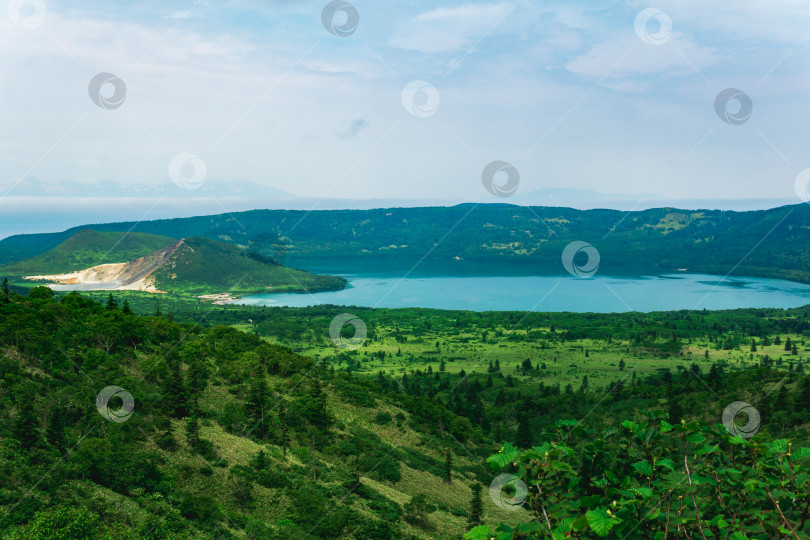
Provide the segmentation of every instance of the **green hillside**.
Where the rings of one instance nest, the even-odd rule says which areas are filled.
[[[159,290],[177,293],[197,294],[230,293],[234,294],[336,290],[344,288],[346,281],[341,277],[317,275],[283,266],[268,258],[222,242],[197,237],[184,239],[162,265],[151,274],[155,279],[155,285]]]
[[[125,284],[144,278],[162,292],[193,295],[266,293],[273,292],[309,292],[342,289],[347,284],[343,278],[316,274],[283,266],[266,256],[237,247],[232,244],[200,237],[185,238],[179,242],[169,237],[140,233],[99,232],[90,230],[82,230],[54,248],[35,257],[0,267],[0,275],[11,277],[14,285],[25,285],[33,282],[21,280],[20,276],[61,274],[85,269],[107,263],[126,263],[114,277],[105,278]]]
[[[2,411],[0,419],[0,537],[13,539],[146,538],[152,539],[229,538],[411,538],[458,537],[466,531],[472,484],[490,482],[481,458],[492,450],[475,427],[436,402],[390,398],[371,384],[322,368],[284,348],[226,327],[207,329],[175,323],[161,317],[139,317],[117,306],[109,308],[71,293],[54,302],[47,288],[38,287],[25,299],[11,294],[8,304],[0,294],[0,344],[7,353],[0,364]],[[97,393],[108,385],[120,386],[134,397],[134,412],[125,422],[108,421],[97,410]],[[529,514],[500,509],[486,496],[483,508],[493,520],[517,523]],[[461,445],[435,423],[449,427]]]
[[[0,292],[0,401],[0,537],[11,540],[147,538],[152,539],[231,538],[265,540],[294,538],[387,539],[459,538],[481,522],[469,538],[536,538],[547,538],[546,526],[560,538],[606,539],[675,537],[785,538],[789,526],[797,538],[806,539],[809,498],[806,443],[810,418],[810,378],[792,361],[789,367],[763,357],[759,366],[738,371],[721,360],[706,368],[698,358],[686,369],[625,377],[614,383],[573,389],[538,384],[535,368],[513,370],[511,365],[475,375],[413,367],[401,375],[358,378],[347,368],[356,353],[318,363],[259,337],[222,326],[203,328],[157,316],[139,316],[112,301],[106,306],[73,293],[55,299],[48,288],[36,287],[27,298]],[[759,432],[751,441],[733,436],[718,422],[724,405],[742,399],[759,408]],[[728,312],[706,320],[693,316],[685,331],[712,340],[726,332],[743,337],[751,314]],[[803,342],[807,324],[803,310],[779,313],[753,334],[758,342],[789,336]],[[531,487],[524,506],[502,505],[515,491],[489,492],[501,473],[523,477]],[[433,322],[453,325],[458,314],[388,309],[379,315],[411,321],[410,335],[431,315]],[[99,391],[113,384],[133,397],[131,411],[119,397],[99,404]],[[568,315],[540,314],[565,337]],[[489,316],[507,321],[517,314],[470,315],[481,328]],[[625,327],[628,315],[612,323]],[[378,340],[375,324],[368,340]]]
[[[490,261],[523,263],[539,271],[564,273],[559,260],[564,247],[573,240],[586,241],[598,249],[601,257],[600,273],[622,273],[669,272],[681,268],[696,272],[782,278],[810,283],[810,205],[796,205],[761,211],[742,212],[664,208],[632,212],[500,205],[319,211],[261,210],[209,216],[92,226],[98,230],[129,230],[180,238],[200,236],[252,248],[280,260],[283,255],[292,258],[341,258],[354,260],[435,260]],[[46,251],[77,230],[62,233],[12,236],[0,242],[5,248]]]
[[[0,267],[0,274],[12,276],[67,273],[102,264],[127,262],[147,255],[173,244],[176,240],[170,237],[137,232],[100,231],[84,229],[77,232],[52,249],[28,259]]]
[[[28,258],[43,252],[41,246],[18,246],[4,245],[0,244],[0,265],[10,264],[10,263]]]

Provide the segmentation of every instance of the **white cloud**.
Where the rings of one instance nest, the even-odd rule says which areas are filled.
[[[464,50],[472,46],[479,40],[493,32],[497,33],[497,27],[512,10],[514,6],[506,3],[492,4],[465,5],[460,7],[435,9],[422,14],[399,25],[388,43],[394,47],[406,50],[413,50],[430,53]]]
[[[735,0],[731,2],[724,0],[660,0],[654,6],[670,14],[676,28],[680,26],[687,26],[695,31],[707,32],[707,38],[714,40],[748,42],[755,40],[765,43],[781,42],[796,43],[807,35],[810,19],[810,3],[805,0]],[[633,3],[639,9],[650,7],[648,0],[638,0]]]
[[[667,76],[695,74],[695,71],[712,66],[718,61],[714,49],[697,45],[681,33],[673,33],[665,44],[660,46],[649,45],[641,41],[634,35],[618,40],[600,43],[594,46],[585,54],[566,64],[565,69],[582,76],[618,78],[636,75],[658,74]]]
[[[189,18],[192,14],[191,10],[177,10],[179,11],[174,11],[163,16],[164,19],[175,20],[181,20]]]

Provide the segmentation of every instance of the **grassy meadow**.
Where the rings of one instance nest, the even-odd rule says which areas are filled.
[[[748,319],[777,323],[800,319],[798,310],[773,310],[763,320],[761,310],[697,312],[706,319],[697,325],[687,312],[602,314],[486,312],[479,313],[425,309],[375,309],[340,306],[320,306],[308,308],[271,308],[229,304],[221,305],[181,295],[115,291],[114,296],[120,305],[125,299],[136,313],[151,314],[157,309],[181,322],[191,322],[206,326],[225,324],[248,333],[256,333],[269,342],[286,346],[298,353],[341,370],[349,369],[356,375],[400,376],[417,370],[472,375],[500,374],[527,383],[579,387],[586,375],[591,388],[601,388],[619,380],[643,378],[668,369],[674,373],[688,369],[694,362],[705,374],[714,363],[731,372],[759,365],[768,357],[777,369],[789,370],[810,357],[808,335],[794,329],[751,335]],[[330,339],[328,330],[331,317],[343,312],[354,312],[365,322],[369,334],[357,350],[340,350]],[[674,326],[680,334],[676,345],[662,336],[641,342],[623,330],[631,325],[649,332],[649,321],[659,318],[656,326]],[[104,290],[81,293],[104,303],[110,294]],[[577,337],[568,330],[585,326],[593,337]],[[796,354],[784,347],[787,338],[796,346]],[[712,320],[722,321],[717,329],[707,323]],[[347,327],[346,337],[352,337],[351,327]],[[522,369],[528,359],[532,369]],[[545,324],[534,324],[538,316]],[[756,344],[756,351],[751,350],[752,339]]]

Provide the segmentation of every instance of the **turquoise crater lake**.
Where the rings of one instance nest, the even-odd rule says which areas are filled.
[[[350,282],[345,290],[305,294],[270,294],[246,296],[234,302],[238,304],[300,307],[324,304],[389,308],[416,307],[481,311],[498,310],[595,312],[660,311],[687,309],[726,309],[759,307],[788,308],[810,304],[810,285],[775,279],[735,277],[682,273],[650,276],[620,277],[597,275],[589,279],[580,279],[567,275],[529,275],[513,269],[506,276],[503,268],[467,268],[463,271],[448,270],[447,266],[441,267],[421,265],[410,273],[408,268],[383,264],[358,268],[356,263],[324,263],[300,261],[291,265],[313,272],[343,276]]]

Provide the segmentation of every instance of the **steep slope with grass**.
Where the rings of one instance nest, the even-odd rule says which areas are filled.
[[[85,229],[79,231],[57,246],[45,252],[28,259],[0,267],[0,274],[12,276],[39,274],[58,274],[72,272],[103,264],[122,263],[143,257],[175,243],[176,239],[165,236],[134,232],[100,231]]]
[[[496,447],[483,441],[478,429],[430,399],[392,400],[372,384],[316,366],[312,361],[250,335],[220,326],[206,330],[156,317],[140,317],[113,305],[107,308],[73,293],[55,301],[47,288],[37,286],[26,299],[18,296],[0,297],[0,367],[2,408],[0,419],[0,537],[15,539],[76,538],[254,538],[457,538],[466,531],[473,486],[490,482],[482,458]],[[119,423],[101,415],[96,395],[112,384],[132,395],[135,409]],[[528,513],[504,511],[484,496],[483,510],[494,522],[527,520]],[[122,404],[110,401],[109,410],[117,410]]]
[[[345,287],[346,280],[338,277],[318,275],[282,266],[271,259],[252,252],[248,252],[226,243],[198,237],[183,239],[172,253],[152,274],[157,289],[181,293],[206,294],[229,292],[234,294],[282,292],[310,292],[324,290],[336,290]]]
[[[339,289],[345,287],[345,280],[339,277],[318,275],[285,267],[262,255],[245,251],[230,244],[203,238],[187,238],[173,243],[146,256],[124,263],[99,265],[69,273],[57,274],[25,275],[23,279],[36,281],[93,288],[103,290],[127,289],[154,292],[168,292],[199,295],[218,294],[237,294],[271,292],[305,292]],[[17,267],[26,267],[22,262]]]

